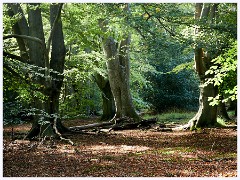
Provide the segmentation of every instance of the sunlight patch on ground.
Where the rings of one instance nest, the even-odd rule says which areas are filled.
[[[151,148],[144,146],[136,146],[120,145],[103,145],[105,146],[101,145],[94,145],[96,146],[92,146],[86,149],[93,151],[91,152],[98,152],[100,151],[105,152],[122,153],[137,152],[149,150]]]

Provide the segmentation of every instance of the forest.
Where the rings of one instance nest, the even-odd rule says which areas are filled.
[[[2,4],[3,14],[3,101],[3,177],[203,177],[237,177],[237,3],[5,3]]]

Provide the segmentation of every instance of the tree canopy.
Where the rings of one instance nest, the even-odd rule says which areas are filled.
[[[237,5],[232,3],[204,4],[210,8],[217,8],[217,15],[209,14],[215,18],[209,19],[194,20],[195,4],[191,3],[182,3],[178,4],[168,3],[148,3],[144,4],[138,3],[130,3],[128,12],[124,9],[126,4],[118,3],[109,4],[103,3],[96,4],[92,3],[65,3],[59,13],[62,23],[62,28],[66,50],[63,72],[57,72],[55,66],[47,59],[43,65],[39,65],[29,62],[29,57],[25,52],[29,51],[28,47],[21,46],[21,41],[36,44],[46,43],[47,51],[53,50],[49,41],[54,33],[51,26],[54,20],[50,18],[50,4],[46,3],[35,5],[22,3],[14,5],[3,4],[3,34],[4,38],[3,49],[3,82],[4,122],[14,122],[19,120],[18,114],[22,111],[26,111],[28,115],[34,115],[35,110],[32,104],[36,98],[42,103],[50,96],[42,91],[43,84],[35,80],[43,81],[47,78],[54,79],[58,82],[58,78],[64,77],[63,82],[60,88],[58,116],[64,119],[82,116],[98,115],[102,114],[102,106],[104,94],[99,88],[96,82],[96,75],[100,77],[107,82],[109,76],[106,64],[107,60],[103,48],[103,40],[111,36],[118,47],[127,33],[131,34],[131,41],[129,45],[130,77],[130,88],[134,106],[138,113],[149,111],[162,112],[170,109],[197,110],[198,106],[199,78],[193,69],[194,61],[194,46],[202,47],[212,54],[212,65],[206,73],[209,78],[205,85],[213,83],[219,89],[217,96],[208,98],[212,105],[217,105],[220,99],[224,104],[237,99],[236,72],[236,45],[237,29],[236,23]],[[22,28],[31,22],[29,14],[37,9],[41,10],[43,32],[44,40],[40,41],[29,34],[16,31],[16,23]],[[102,20],[106,24],[101,28],[99,24]],[[196,34],[196,28],[201,30]]]

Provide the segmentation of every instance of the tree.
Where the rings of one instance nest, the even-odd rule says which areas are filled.
[[[69,58],[66,64],[66,79],[68,79],[65,83],[65,89],[70,89],[74,85],[74,93],[70,93],[63,105],[74,107],[76,114],[80,114],[88,116],[91,115],[84,111],[84,106],[94,104],[95,111],[102,108],[102,113],[101,120],[111,120],[115,113],[114,100],[112,94],[107,75],[106,59],[102,51],[100,40],[101,33],[98,23],[98,19],[106,15],[102,9],[106,7],[102,4],[83,4],[75,3],[73,4],[67,4],[64,9],[64,16],[63,21],[65,25],[64,31],[66,35],[66,44],[69,50],[68,53]],[[82,97],[89,94],[89,97],[93,97],[92,91],[97,95],[101,95],[102,100],[95,96],[95,100]],[[91,90],[89,88],[95,87],[95,83],[101,91]],[[78,101],[77,105],[72,106],[71,100],[76,100]],[[73,110],[70,109],[71,113],[65,108],[65,113],[73,114]],[[72,26],[72,24],[76,24],[76,26]],[[89,86],[88,88],[88,84],[92,84]]]
[[[32,84],[36,84],[37,88],[35,90],[39,92],[44,96],[44,100],[35,97],[31,105],[34,111],[34,121],[31,129],[26,138],[32,139],[33,137],[38,136],[44,137],[47,136],[59,136],[59,132],[63,132],[67,130],[61,123],[61,121],[58,115],[59,107],[59,98],[63,80],[63,74],[65,58],[65,49],[61,18],[61,12],[63,4],[50,4],[50,16],[51,32],[50,30],[48,41],[45,42],[42,13],[40,4],[22,4],[8,4],[10,18],[20,14],[21,18],[15,23],[12,29],[13,33],[12,35],[4,36],[4,40],[13,37],[17,39],[17,43],[20,51],[20,56],[16,56],[6,51],[4,56],[8,58],[16,59],[22,62],[33,66],[33,71],[28,72],[28,78]],[[22,6],[26,7],[28,18],[26,20]],[[52,55],[48,55],[50,51]]]
[[[126,117],[134,119],[136,121],[140,120],[140,118],[136,112],[133,106],[129,83],[130,68],[129,55],[129,48],[131,37],[130,33],[126,33],[123,37],[123,39],[119,42],[111,36],[103,38],[103,48],[107,58],[107,66],[109,81],[112,93],[114,97],[116,109],[116,113],[114,119]],[[107,20],[99,19],[99,24],[103,32],[106,32],[108,23]],[[129,11],[129,3],[125,7],[125,11]]]
[[[213,60],[221,54],[224,47],[228,46],[229,42],[229,37],[234,35],[233,31],[235,30],[234,26],[230,26],[233,30],[225,29],[226,23],[223,27],[221,26],[222,20],[218,20],[219,8],[219,4],[208,4],[196,3],[195,19],[199,23],[200,27],[195,27],[196,38],[198,41],[195,45],[195,58],[194,56],[195,64],[195,68],[200,80],[200,90],[199,105],[199,109],[196,115],[189,121],[190,129],[194,129],[200,127],[206,127],[213,126],[217,124],[217,106],[214,106],[208,101],[212,98],[217,96],[219,87],[216,83],[205,83],[209,81],[207,80],[213,78],[213,75],[208,71],[215,66]],[[205,36],[208,38],[204,39],[204,37]],[[202,37],[204,40],[201,40]],[[222,68],[222,66],[219,67]]]
[[[236,40],[232,39],[234,40],[230,40],[230,44],[228,48],[222,51],[224,52],[216,58],[212,60],[213,65],[210,68],[206,73],[212,75],[212,78],[209,78],[205,84],[207,85],[209,84],[213,84],[219,88],[218,94],[214,97],[209,97],[210,105],[214,106],[219,105],[219,107],[220,115],[227,120],[230,120],[226,110],[225,103],[230,102],[228,101],[233,102],[237,100],[237,44]],[[236,106],[234,109],[236,113]]]
[[[103,101],[102,108],[103,112],[101,118],[102,122],[104,120],[110,120],[114,117],[115,113],[115,105],[113,96],[108,78],[106,78],[98,73],[95,74],[94,78],[98,86],[102,93],[102,97]]]
[[[190,122],[191,123],[190,128],[193,129],[199,127],[212,126],[216,124],[217,116],[217,107],[210,106],[208,101],[208,97],[212,97],[216,95],[217,91],[217,88],[213,85],[203,86],[206,80],[205,73],[210,67],[211,65],[211,59],[212,54],[207,53],[203,48],[204,48],[201,44],[197,43],[195,46],[195,53],[194,57],[195,63],[195,68],[200,80],[200,86],[199,109],[197,113],[194,118],[191,119]],[[207,4],[196,3],[195,18],[195,19],[204,22],[202,23],[207,23],[208,20],[212,21],[215,17],[216,11],[216,4],[212,6],[211,10],[210,11],[210,6],[211,5]],[[196,36],[201,30],[198,28],[195,29]]]

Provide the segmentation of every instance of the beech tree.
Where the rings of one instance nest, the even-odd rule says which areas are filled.
[[[135,121],[139,121],[140,119],[133,106],[132,99],[130,91],[129,79],[130,71],[129,48],[131,39],[131,34],[127,31],[122,37],[122,38],[119,42],[111,36],[107,37],[103,37],[103,48],[106,55],[107,60],[107,64],[108,76],[111,89],[114,99],[115,103],[116,111],[115,115],[113,119],[116,119],[125,117],[133,119]],[[99,24],[103,32],[107,32],[108,28],[107,27],[108,23],[106,19],[100,19]],[[126,4],[124,8],[124,12],[129,12],[129,4]],[[127,22],[127,18],[125,16],[126,20]]]
[[[195,19],[197,23],[195,29],[195,36],[197,40],[195,43],[194,53],[195,69],[199,77],[200,81],[200,86],[199,109],[196,115],[189,121],[190,129],[194,129],[200,127],[209,127],[217,125],[217,106],[211,103],[209,100],[217,96],[219,87],[217,83],[208,83],[209,79],[213,79],[213,73],[208,73],[214,67],[216,67],[214,60],[216,58],[222,53],[224,48],[228,46],[229,38],[235,34],[231,32],[235,29],[233,26],[233,30],[225,29],[225,26],[222,27],[216,23],[223,21],[218,20],[218,16],[219,10],[218,8],[219,4],[200,3],[196,3],[195,15]],[[204,36],[210,37],[212,33],[212,38],[209,38],[210,41],[206,42],[199,40],[199,38],[204,38]],[[208,27],[210,27],[211,32],[207,31]],[[218,34],[221,33],[221,29],[223,29],[221,36]]]
[[[94,78],[98,86],[102,93],[102,98],[103,102],[102,107],[103,112],[101,118],[102,122],[104,120],[111,120],[114,116],[116,111],[115,106],[113,95],[111,90],[110,83],[108,78],[103,76],[98,73],[97,72],[95,76],[94,74]]]
[[[11,38],[16,38],[18,46],[20,51],[20,55],[16,55],[12,54],[6,50],[4,50],[4,58],[10,58],[26,63],[26,66],[32,65],[32,71],[28,72],[26,78],[30,79],[30,83],[36,84],[36,91],[40,92],[44,97],[44,101],[36,97],[32,103],[31,106],[34,111],[34,121],[31,129],[26,137],[26,138],[31,139],[36,136],[44,137],[47,136],[58,136],[67,129],[62,125],[61,120],[58,115],[59,105],[59,99],[63,78],[63,74],[65,58],[65,49],[61,18],[61,12],[63,4],[50,4],[50,25],[51,29],[46,42],[45,38],[46,32],[44,32],[42,13],[40,4],[25,4],[27,5],[16,3],[18,4],[8,4],[9,11],[9,16],[12,18],[20,14],[19,20],[13,25],[12,30],[13,34],[4,36],[4,40]],[[23,12],[22,6],[28,8]],[[27,20],[24,12],[27,12]]]

